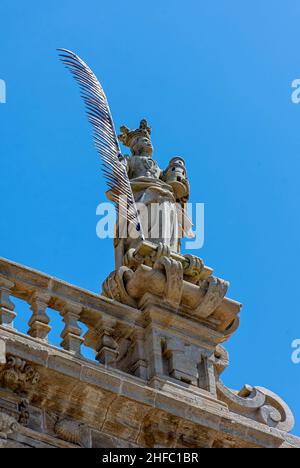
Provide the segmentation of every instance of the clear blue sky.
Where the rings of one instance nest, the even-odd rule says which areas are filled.
[[[291,341],[300,337],[299,299],[297,295],[299,270],[300,130],[300,106],[291,103],[291,82],[300,76],[300,56],[298,52],[300,37],[300,6],[298,1],[233,0],[209,2],[201,0],[145,1],[54,0],[50,2],[1,0],[0,78],[7,82],[7,104],[0,106],[1,137],[0,142],[1,206],[0,255],[97,292],[104,278],[113,268],[113,252],[111,242],[96,238],[96,207],[104,198],[105,187],[76,85],[57,59],[56,47],[64,47],[76,51],[93,68],[106,90],[117,128],[123,123],[133,128],[144,116],[152,123],[156,158],[163,168],[175,153],[184,156],[188,165],[193,202],[204,202],[206,206],[206,239],[204,248],[197,253],[222,277],[231,281],[230,296],[244,303],[240,329],[227,345],[231,358],[231,366],[224,376],[225,384],[238,389],[246,383],[268,387],[280,395],[290,404],[298,420],[296,433],[300,434],[300,367],[291,363]],[[17,324],[25,326],[20,316]]]

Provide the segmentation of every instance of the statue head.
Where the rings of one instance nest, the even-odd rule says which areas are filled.
[[[125,125],[120,128],[121,133],[118,137],[121,142],[126,146],[130,148],[133,156],[143,156],[152,157],[153,152],[153,148],[151,140],[151,129],[144,118],[140,123],[140,127],[135,130],[129,130]]]

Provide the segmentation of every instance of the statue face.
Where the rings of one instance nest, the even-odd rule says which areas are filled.
[[[147,155],[147,156],[151,157],[153,153],[153,147],[150,139],[146,137],[140,137],[135,140],[135,141],[131,149],[132,150],[132,154],[136,156],[140,155],[141,156]]]

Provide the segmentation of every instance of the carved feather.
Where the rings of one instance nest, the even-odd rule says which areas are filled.
[[[126,168],[120,161],[121,152],[111,113],[106,96],[102,87],[95,75],[84,61],[71,51],[64,49],[58,49],[60,59],[71,73],[78,84],[80,88],[82,97],[84,101],[89,122],[93,125],[93,136],[96,149],[101,158],[102,162],[104,176],[107,182],[112,200],[115,202],[117,211],[121,217],[125,218],[128,222],[132,223],[143,239],[140,221]]]

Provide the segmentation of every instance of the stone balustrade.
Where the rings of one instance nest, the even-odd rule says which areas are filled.
[[[5,259],[0,259],[0,325],[9,328],[13,327],[16,312],[13,298],[27,302],[32,313],[29,322],[28,336],[47,342],[52,327],[48,309],[58,310],[64,326],[61,336],[61,348],[80,357],[82,344],[94,350],[97,359],[101,364],[113,366],[135,375],[151,378],[163,374],[164,361],[168,361],[172,368],[166,375],[180,376],[194,382],[198,363],[194,362],[192,370],[184,376],[184,372],[175,368],[184,366],[188,357],[184,356],[187,346],[200,348],[201,353],[213,353],[217,345],[226,340],[237,327],[239,322],[238,314],[240,309],[239,303],[223,297],[227,289],[227,284],[208,280],[206,290],[192,283],[184,282],[179,262],[164,257],[152,268],[142,265],[126,279],[130,270],[125,266],[110,276],[106,283],[110,291],[110,297],[93,293]],[[176,338],[181,351],[170,351]],[[163,320],[164,316],[166,321],[165,333],[162,333],[163,324],[155,323]],[[80,323],[88,330],[83,337]],[[173,327],[167,326],[171,316]],[[161,295],[164,295],[164,300],[159,304]]]
[[[115,354],[112,336],[115,328],[126,335],[140,329],[138,311],[120,303],[117,307],[112,300],[66,283],[50,276],[0,258],[0,325],[7,328],[13,328],[17,312],[14,302],[14,298],[24,301],[29,305],[32,313],[29,323],[28,336],[47,342],[51,328],[51,321],[46,309],[52,309],[58,311],[61,316],[64,327],[61,335],[62,339],[61,345],[63,349],[77,355],[81,354],[81,345],[91,346],[97,354],[97,358],[101,363],[110,361],[104,356],[110,353]],[[86,337],[82,337],[82,330],[79,323],[83,323],[88,330]],[[99,339],[94,339],[99,332]]]

